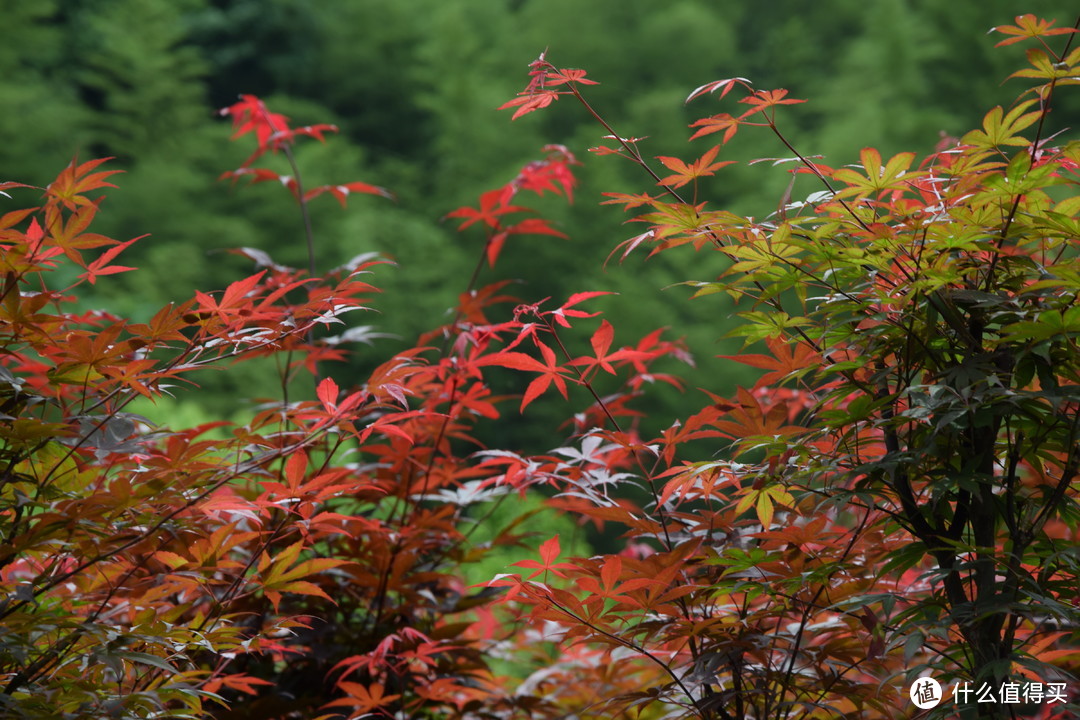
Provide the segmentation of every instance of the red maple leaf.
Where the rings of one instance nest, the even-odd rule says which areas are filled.
[[[776,384],[794,373],[819,366],[821,362],[820,354],[806,344],[788,341],[781,338],[768,338],[765,342],[772,355],[754,354],[724,355],[716,356],[725,359],[731,359],[737,362],[770,371],[757,380],[755,387],[768,386]]]
[[[526,207],[505,204],[506,194],[506,187],[486,192],[480,196],[480,208],[462,207],[447,214],[446,218],[464,218],[458,229],[463,230],[476,222],[481,222],[490,227],[495,228],[500,225],[499,216],[513,212],[520,212],[529,211]]]
[[[657,158],[669,169],[676,173],[661,179],[657,184],[673,188],[678,188],[701,177],[715,175],[715,170],[735,162],[731,161],[712,162],[722,146],[716,145],[691,164],[686,163],[678,158],[662,156]]]
[[[542,562],[538,562],[534,560],[523,560],[511,564],[526,569],[535,569],[528,579],[533,578],[544,573],[549,572],[559,577],[567,577],[559,570],[572,570],[578,567],[572,563],[559,563],[555,562],[561,551],[558,535],[556,535],[540,545],[539,552]]]

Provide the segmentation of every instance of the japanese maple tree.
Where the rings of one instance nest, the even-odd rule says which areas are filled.
[[[956,696],[934,713],[1006,718],[1017,711],[999,698],[1024,684],[1047,683],[1057,691],[1048,703],[1023,698],[1024,712],[1063,718],[1076,710],[1077,584],[1078,356],[1075,339],[1078,142],[1046,135],[1046,121],[1060,92],[1075,84],[1080,50],[1072,48],[1074,31],[1026,15],[997,30],[1010,36],[1001,45],[1034,38],[1028,66],[1012,75],[1033,83],[1010,108],[990,110],[981,128],[944,142],[921,160],[912,152],[884,159],[873,147],[862,150],[859,165],[833,168],[796,150],[781,130],[778,111],[801,102],[782,90],[757,90],[744,77],[715,81],[692,91],[688,99],[741,92],[744,109],[697,120],[693,139],[722,132],[721,141],[696,159],[656,158],[671,174],[652,168],[636,138],[625,139],[588,103],[584,71],[555,68],[543,55],[531,65],[529,86],[506,106],[519,117],[571,96],[596,118],[614,144],[593,149],[629,159],[651,176],[660,193],[612,194],[610,202],[648,210],[635,218],[649,229],[620,245],[623,260],[640,247],[654,254],[687,245],[725,255],[729,267],[719,279],[687,281],[699,297],[724,292],[740,302],[742,323],[731,332],[768,351],[729,358],[767,371],[755,386],[729,399],[711,396],[706,408],[651,440],[601,415],[591,433],[607,451],[589,455],[590,464],[624,476],[586,497],[575,469],[563,483],[578,513],[623,524],[633,542],[625,555],[582,559],[542,578],[514,576],[499,580],[534,607],[531,618],[561,643],[537,692],[554,716],[577,711],[605,717],[657,705],[664,715],[709,718],[895,717],[912,680],[930,671],[947,685],[989,689],[994,703]],[[786,198],[777,212],[762,220],[713,209],[699,196],[698,179],[721,170],[720,151],[748,127],[768,130],[791,155],[792,173],[817,185],[804,202]],[[724,439],[722,460],[681,462],[677,444],[702,436]],[[653,503],[632,507],[614,486],[632,479],[650,489]],[[553,459],[548,471],[564,475],[567,462]],[[517,366],[553,377],[559,368]],[[1062,50],[1049,43],[1064,34]]]

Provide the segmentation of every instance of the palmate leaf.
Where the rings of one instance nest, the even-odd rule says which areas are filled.
[[[548,86],[554,86],[569,83],[578,83],[586,85],[598,85],[596,81],[586,79],[586,71],[579,69],[557,69],[545,75],[545,84]]]
[[[567,577],[562,571],[578,569],[574,563],[556,562],[561,552],[561,547],[558,534],[541,543],[539,550],[541,562],[527,559],[512,563],[513,566],[535,570],[527,579],[530,579],[549,572],[557,577]]]
[[[771,90],[759,90],[750,95],[739,100],[739,102],[751,105],[751,109],[744,112],[740,120],[765,111],[779,105],[787,105],[805,103],[805,99],[788,98],[788,89],[781,89]]]
[[[994,107],[984,118],[982,130],[973,130],[964,135],[960,142],[986,148],[996,148],[1006,146],[1027,146],[1031,142],[1018,133],[1034,124],[1043,115],[1041,110],[1026,111],[1038,100],[1029,100],[1015,106],[1006,114],[1001,106]]]
[[[796,503],[793,495],[780,484],[768,484],[761,488],[753,487],[740,490],[741,498],[735,505],[734,512],[738,514],[745,513],[752,505],[763,528],[767,530],[772,527],[776,507],[791,507]]]
[[[833,172],[833,178],[850,186],[836,193],[835,197],[839,199],[866,194],[890,191],[905,191],[910,183],[924,173],[908,171],[915,158],[915,153],[910,152],[900,153],[892,157],[883,165],[880,153],[875,148],[864,148],[860,153],[862,173],[850,168],[841,168]]]
[[[515,120],[524,115],[548,106],[562,95],[571,93],[567,91],[554,91],[546,88],[570,84],[594,85],[599,83],[585,78],[585,71],[578,69],[557,69],[547,61],[544,52],[530,64],[530,80],[525,90],[519,93],[517,97],[499,106],[499,110],[517,107],[511,119]]]
[[[822,360],[819,352],[807,343],[790,340],[780,337],[770,337],[765,339],[765,343],[770,351],[770,355],[742,353],[735,355],[718,355],[719,358],[728,359],[747,365],[769,371],[758,379],[755,387],[771,386],[791,378],[811,372],[821,364]]]
[[[689,94],[684,103],[688,103],[694,99],[705,94],[710,94],[719,91],[720,93],[719,98],[724,98],[737,84],[748,90],[751,90],[751,81],[745,78],[739,77],[734,77],[710,82],[698,87]]]
[[[1046,20],[1038,18],[1032,14],[1026,14],[1015,17],[1015,25],[1003,25],[994,27],[988,32],[997,32],[1011,36],[998,42],[995,47],[1010,45],[1031,38],[1040,38],[1077,32],[1074,28],[1054,28],[1056,20]]]
[[[510,213],[523,212],[529,212],[528,208],[521,206],[506,204],[512,195],[505,187],[486,192],[480,196],[480,208],[462,207],[447,214],[446,218],[462,218],[463,222],[459,225],[458,230],[464,230],[478,221],[491,228],[499,227],[501,223],[500,216]]]
[[[749,442],[755,439],[776,439],[790,437],[805,432],[806,428],[788,423],[787,408],[781,403],[766,409],[755,396],[743,388],[738,388],[737,399],[739,404],[726,413],[723,419],[714,420],[712,424],[717,429],[735,438],[739,438]]]
[[[522,92],[518,97],[504,103],[498,107],[499,110],[517,108],[510,119],[515,120],[522,116],[548,106],[564,93],[557,91]]]
[[[656,184],[672,188],[679,188],[701,177],[713,176],[716,170],[736,162],[730,161],[713,162],[721,147],[717,145],[689,164],[675,157],[658,156],[657,159],[675,174],[660,179]]]
[[[545,159],[528,163],[519,172],[511,183],[514,188],[533,192],[542,197],[546,191],[565,196],[568,202],[573,202],[573,190],[577,181],[569,166],[579,164],[572,152],[562,144],[545,145],[541,150],[548,154]]]
[[[567,328],[571,327],[567,317],[582,318],[594,317],[600,313],[589,312],[578,309],[570,309],[581,303],[596,297],[615,294],[610,291],[586,291],[572,294],[560,307],[554,310],[544,312],[543,315],[553,317],[558,324]]]
[[[726,113],[722,113],[706,118],[699,119],[690,125],[699,129],[691,136],[691,140],[718,132],[723,131],[722,144],[729,142],[743,123],[742,120]]]
[[[344,680],[340,680],[337,684],[338,688],[347,693],[347,697],[334,700],[328,703],[325,707],[347,706],[364,716],[369,716],[372,712],[397,701],[402,696],[399,694],[387,693],[384,685],[377,682],[365,684]]]
[[[289,593],[315,596],[333,601],[321,587],[305,578],[315,575],[326,570],[346,565],[348,561],[336,558],[313,558],[301,561],[299,557],[305,548],[305,542],[299,541],[289,546],[272,557],[267,553],[262,554],[258,566],[259,582],[263,591],[277,608],[282,593]]]
[[[113,265],[109,264],[116,256],[141,238],[135,238],[128,241],[114,245],[103,253],[94,261],[87,266],[86,270],[80,277],[94,284],[99,276],[126,272],[136,269],[129,266]]]
[[[545,362],[541,363],[525,353],[511,351],[498,353],[481,358],[473,363],[476,367],[480,367],[493,365],[541,373],[539,377],[530,382],[522,399],[520,411],[524,411],[526,407],[550,387],[554,385],[564,398],[568,398],[566,380],[574,375],[558,365],[555,353],[547,345],[538,344]]]
[[[270,140],[275,134],[288,130],[288,118],[280,114],[270,112],[263,102],[255,95],[246,94],[241,96],[238,102],[218,111],[221,116],[231,116],[233,122],[234,132],[232,139],[236,139],[248,133],[255,133],[259,148],[265,148],[269,146]]]
[[[1073,83],[1077,74],[1077,67],[1080,63],[1080,48],[1074,49],[1063,61],[1058,61],[1055,56],[1041,49],[1032,48],[1027,51],[1027,56],[1031,67],[1014,72],[1009,78],[1029,78],[1051,82],[1062,81],[1066,83]]]
[[[374,194],[390,199],[394,199],[394,195],[384,188],[366,183],[360,182],[353,182],[337,185],[327,185],[319,186],[304,193],[304,201],[310,200],[324,193],[330,193],[344,209],[347,205],[347,198],[353,194]]]
[[[91,200],[85,197],[85,193],[105,188],[115,188],[116,186],[104,180],[109,177],[124,171],[118,170],[112,170],[96,172],[90,172],[113,158],[101,158],[77,164],[75,159],[46,189],[46,196],[58,202],[65,208],[69,210],[75,210],[78,206],[90,204]]]

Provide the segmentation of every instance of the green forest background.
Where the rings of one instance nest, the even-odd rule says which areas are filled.
[[[340,384],[360,381],[363,371],[441,322],[467,282],[483,242],[478,235],[459,235],[443,215],[509,180],[548,143],[564,143],[584,161],[573,207],[551,197],[532,204],[571,237],[525,236],[508,242],[496,276],[520,279],[516,294],[529,301],[585,290],[612,290],[621,294],[599,302],[627,344],[662,324],[685,336],[698,363],[688,382],[720,393],[748,381],[713,356],[739,352],[740,340],[720,341],[732,309],[719,294],[688,303],[686,288],[661,289],[688,278],[711,280],[719,268],[688,252],[645,262],[643,253],[602,271],[603,260],[617,243],[637,233],[617,208],[599,205],[601,191],[641,192],[649,183],[629,162],[588,156],[603,132],[570,102],[510,124],[509,113],[494,110],[524,87],[528,63],[544,50],[558,67],[581,67],[602,84],[592,89],[595,106],[623,136],[646,136],[644,154],[693,157],[710,147],[706,140],[687,146],[690,121],[718,111],[712,98],[682,103],[690,90],[711,80],[741,75],[762,89],[782,87],[811,102],[788,110],[782,122],[797,147],[833,166],[853,161],[861,147],[929,152],[943,134],[961,135],[991,107],[1016,94],[1000,85],[1019,61],[1020,46],[995,51],[989,29],[1027,11],[1071,25],[1072,3],[993,0],[828,0],[588,0],[0,0],[0,179],[44,185],[70,160],[114,155],[123,170],[96,223],[98,232],[123,240],[150,233],[122,258],[142,271],[109,278],[81,299],[88,306],[137,317],[202,290],[218,289],[252,272],[251,262],[222,250],[242,246],[260,248],[282,264],[307,265],[298,209],[280,187],[231,185],[216,178],[241,164],[252,147],[230,141],[230,124],[215,113],[244,93],[256,94],[296,124],[336,123],[342,131],[324,145],[310,140],[296,148],[307,186],[361,180],[391,189],[397,201],[355,195],[344,212],[328,196],[313,203],[319,268],[326,270],[364,252],[378,251],[398,262],[379,269],[371,282],[384,290],[371,314],[346,316],[392,336],[358,349],[353,365],[332,370]],[[173,425],[239,415],[243,398],[276,394],[275,368],[263,372],[219,373],[199,379],[210,392],[165,408],[141,408],[145,415],[168,411]],[[767,164],[730,167],[701,188],[713,204],[760,217],[776,209],[788,178]],[[552,425],[586,401],[570,408],[556,399],[531,407],[527,418],[499,425],[501,446],[548,450]],[[726,159],[784,156],[784,149],[767,133],[744,132]],[[646,420],[661,428],[678,414],[679,394],[660,390]],[[1057,112],[1060,125],[1080,116],[1076,103]]]

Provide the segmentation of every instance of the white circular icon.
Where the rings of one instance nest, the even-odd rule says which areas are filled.
[[[940,684],[934,679],[930,677],[917,678],[912,684],[909,693],[912,702],[920,709],[927,709],[936,707],[942,701],[942,690]]]

